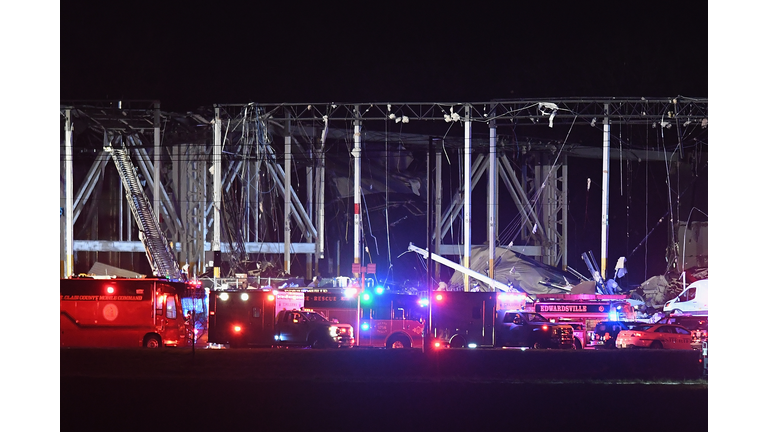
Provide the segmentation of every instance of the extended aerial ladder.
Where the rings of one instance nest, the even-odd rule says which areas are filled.
[[[148,199],[138,179],[136,169],[133,165],[127,148],[118,149],[111,146],[104,147],[106,152],[110,153],[118,171],[126,192],[126,197],[139,230],[139,237],[145,248],[146,255],[156,277],[166,277],[173,281],[186,281],[186,275],[181,271],[172,249],[161,228]]]
[[[408,251],[416,252],[421,255],[426,259],[430,258],[451,268],[487,284],[495,290],[505,292],[518,292],[518,290],[501,282],[479,273],[459,264],[453,262],[433,252],[427,252],[426,250],[416,247],[411,243],[408,247]]]

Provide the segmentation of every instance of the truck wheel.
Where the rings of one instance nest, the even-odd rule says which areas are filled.
[[[387,344],[387,348],[393,349],[394,348],[398,349],[401,348],[410,348],[411,346],[410,340],[403,336],[396,336],[389,340]]]
[[[466,347],[466,343],[463,337],[459,336],[456,336],[451,339],[450,343],[450,347],[453,348],[464,348]]]
[[[310,347],[313,349],[323,349],[327,348],[327,344],[326,341],[320,338],[315,335],[309,340],[311,340]]]
[[[143,345],[144,347],[149,348],[158,348],[162,346],[162,343],[160,337],[156,335],[148,335],[144,337]]]
[[[582,343],[581,342],[578,338],[574,338],[574,342],[573,345],[574,349],[582,349],[583,347]]]
[[[535,341],[532,345],[531,348],[534,349],[544,349],[545,347],[543,343],[539,341]]]
[[[662,343],[659,341],[655,341],[651,343],[650,348],[653,349],[662,349],[663,347]]]

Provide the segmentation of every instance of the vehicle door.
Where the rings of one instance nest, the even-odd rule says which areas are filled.
[[[501,344],[504,346],[526,346],[528,341],[528,335],[530,331],[529,327],[522,313],[518,312],[506,312],[503,317],[500,332]]]
[[[186,319],[181,312],[182,311],[179,297],[175,294],[168,294],[166,301],[165,314],[166,324],[166,339],[180,342],[182,338],[186,338]]]
[[[688,290],[688,302],[687,309],[690,311],[694,310],[698,310],[699,306],[699,300],[697,296],[697,288],[695,287],[690,287]]]
[[[295,310],[293,311],[288,311],[283,314],[282,321],[280,327],[280,340],[286,343],[300,343],[306,341],[307,334],[308,322],[300,312]]]
[[[672,329],[675,333],[676,343],[675,341],[674,348],[677,349],[692,349],[691,345],[693,341],[692,334],[690,331],[682,327],[673,327]]]

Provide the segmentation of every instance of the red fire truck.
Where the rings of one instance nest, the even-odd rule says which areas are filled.
[[[577,348],[591,348],[595,346],[592,335],[597,323],[603,321],[632,321],[636,318],[634,309],[630,303],[626,301],[627,296],[621,295],[577,294],[548,294],[537,296],[536,301],[527,305],[526,309],[540,314],[549,320],[558,323],[569,324],[574,327],[574,343]]]
[[[359,346],[394,348],[421,348],[423,344],[423,333],[428,313],[428,302],[417,295],[377,292],[374,288],[373,292],[365,291],[360,294],[360,319]]]
[[[121,278],[76,277],[60,280],[60,346],[65,347],[142,347],[185,346],[189,330],[181,306],[181,298],[197,287],[194,283],[176,282],[158,278],[129,279]]]
[[[423,343],[423,330],[428,312],[427,301],[416,295],[386,292],[382,287],[377,287],[360,292],[355,288],[306,288],[300,289],[305,295],[305,309],[319,312],[329,318],[353,324],[357,327],[357,345],[365,347],[386,348],[420,348]]]

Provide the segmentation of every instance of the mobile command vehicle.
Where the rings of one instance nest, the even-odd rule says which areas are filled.
[[[524,310],[526,299],[524,294],[496,292],[437,291],[433,293],[432,316],[433,340],[429,342],[436,348],[516,347],[574,349],[573,328],[570,324],[553,323],[540,314]]]
[[[304,310],[304,293],[242,289],[213,291],[209,293],[209,318],[208,343],[214,347],[229,346],[233,348],[247,347],[296,346],[310,346],[314,348],[349,347],[354,343],[354,333],[351,325],[347,324],[333,323],[320,313]]]
[[[679,295],[673,299],[665,303],[663,308],[663,312],[676,314],[687,313],[694,315],[708,315],[708,279],[694,281]]]
[[[195,288],[194,283],[174,282],[165,279],[149,278],[138,279],[78,277],[60,280],[60,346],[65,347],[145,347],[186,346],[189,332],[181,307],[181,298]]]

